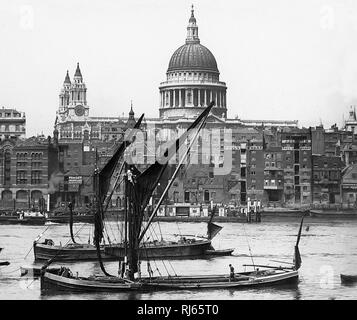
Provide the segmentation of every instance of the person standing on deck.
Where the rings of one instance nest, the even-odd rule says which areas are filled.
[[[234,272],[234,267],[230,264],[229,263],[230,273],[230,279],[229,277],[230,281],[234,280],[235,275]]]

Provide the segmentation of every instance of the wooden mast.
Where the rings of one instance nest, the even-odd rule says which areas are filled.
[[[128,256],[127,258],[128,252],[128,211],[127,200],[128,202],[127,193],[127,165],[125,161],[124,168],[124,259],[122,273],[122,278],[125,274],[125,273],[127,266]]]

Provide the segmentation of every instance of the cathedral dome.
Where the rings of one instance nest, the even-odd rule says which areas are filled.
[[[179,47],[173,54],[169,62],[166,74],[166,81],[160,84],[160,117],[164,119],[172,119],[195,118],[213,101],[215,105],[211,110],[214,115],[220,118],[226,118],[226,92],[227,88],[224,82],[221,82],[219,78],[220,75],[215,57],[209,49],[200,43],[198,32],[197,20],[194,15],[193,5],[187,28],[187,34],[185,44]]]
[[[198,42],[187,42],[175,51],[170,60],[169,65],[167,72],[180,71],[195,71],[197,70],[202,71],[206,71],[210,72],[219,73],[216,60],[214,56],[209,49],[202,45]]]

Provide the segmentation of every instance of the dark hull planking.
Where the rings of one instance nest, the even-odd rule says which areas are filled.
[[[139,256],[141,260],[157,258],[173,258],[192,257],[197,256],[197,257],[205,255],[207,250],[211,249],[211,240],[199,240],[192,243],[166,243],[157,245],[151,244],[140,248],[139,252]],[[120,259],[123,259],[125,253],[123,245],[117,245],[115,246],[109,246],[104,249],[105,253],[111,256],[114,256]]]
[[[98,260],[97,252],[95,246],[91,245],[86,245],[69,247],[65,246],[53,246],[42,244],[34,244],[34,251],[35,261],[46,261],[50,259],[54,258],[54,261],[87,261]],[[116,258],[105,254],[103,247],[101,250],[102,258],[106,260],[116,260]]]
[[[21,219],[20,219],[17,217],[8,217],[0,216],[0,224],[10,225],[14,224],[21,225],[45,225],[46,221],[46,218],[42,217],[28,217]]]
[[[341,280],[342,283],[347,284],[352,284],[357,283],[357,275],[348,275],[340,274]]]
[[[251,273],[237,273],[235,280],[230,280],[228,276],[224,275],[208,276],[195,276],[163,278],[144,278],[137,282],[130,283],[126,283],[120,278],[105,277],[89,278],[64,277],[48,272],[41,276],[41,290],[60,291],[74,291],[81,292],[90,291],[94,292],[133,291],[181,290],[214,289],[242,289],[251,287],[278,286],[296,284],[298,283],[298,271],[280,271],[275,273],[271,273],[265,276],[255,276]]]
[[[207,240],[201,240],[193,243],[177,244],[170,244],[152,246],[148,246],[139,250],[139,255],[141,260],[156,258],[171,258],[194,257],[200,257],[205,255],[206,250],[211,249],[211,241]],[[55,261],[75,261],[82,260],[89,261],[98,259],[95,246],[90,245],[76,246],[71,247],[52,246],[41,244],[35,244],[34,249],[35,261],[48,260],[55,257]],[[124,258],[124,247],[120,245],[116,245],[112,246],[103,246],[101,251],[103,260],[119,260]]]
[[[73,218],[73,223],[93,223],[94,221],[94,217],[91,215],[77,215],[79,216],[74,215]],[[70,216],[64,215],[66,216],[58,216],[48,217],[46,221],[54,223],[64,223],[68,224],[70,221]]]

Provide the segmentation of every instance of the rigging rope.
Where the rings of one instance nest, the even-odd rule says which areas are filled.
[[[41,238],[48,229],[52,226],[54,225],[51,224],[45,229],[46,230],[38,235],[37,236],[35,240],[36,241],[40,240]],[[33,244],[30,249],[25,256],[24,259],[25,260],[29,254],[33,249]]]
[[[246,233],[245,226],[245,222],[243,222],[243,228],[246,240],[248,245],[249,251],[253,266],[254,270],[256,270],[254,261],[253,256],[251,250],[251,249],[248,238]]]

